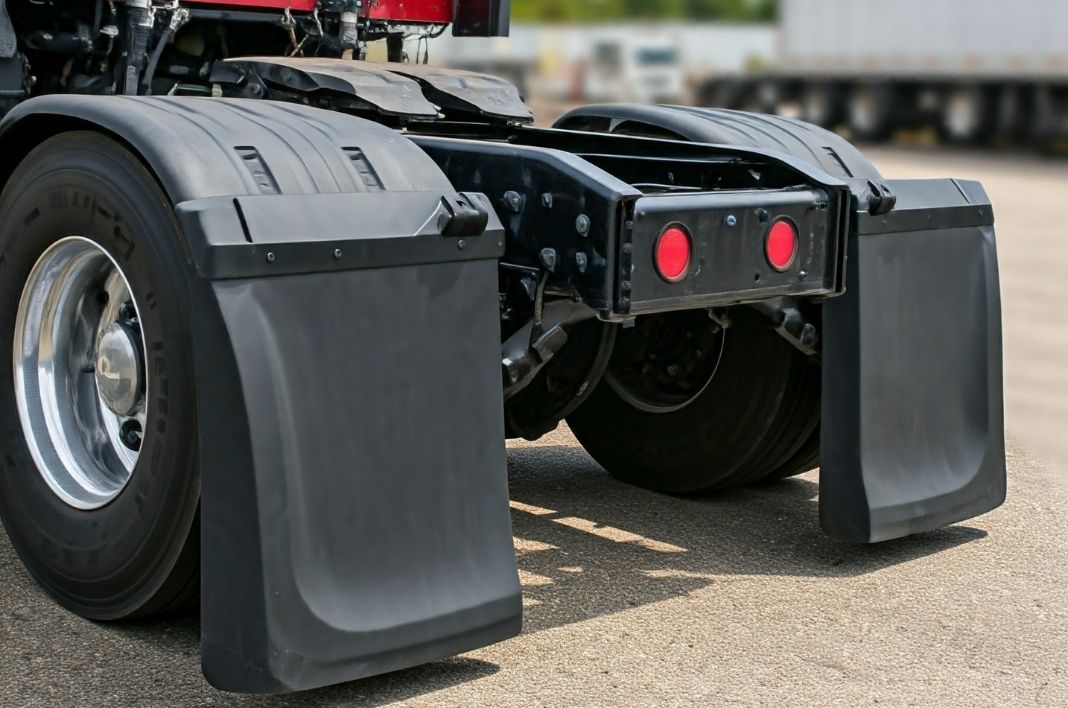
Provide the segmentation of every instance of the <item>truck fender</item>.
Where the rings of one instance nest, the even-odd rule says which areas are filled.
[[[266,101],[148,97],[47,96],[21,103],[0,123],[0,151],[8,171],[39,142],[63,130],[97,129],[123,142],[149,166],[171,201],[189,251],[201,493],[201,635],[204,672],[211,683],[226,690],[265,693],[317,687],[428,662],[513,636],[520,629],[521,601],[507,502],[496,267],[503,248],[503,228],[481,195],[459,194],[424,152],[394,130],[344,114]]]

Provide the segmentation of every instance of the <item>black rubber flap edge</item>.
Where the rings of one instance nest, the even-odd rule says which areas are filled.
[[[978,183],[954,180],[888,181],[889,188],[898,198],[896,209],[882,217],[863,216],[849,242],[846,293],[824,305],[822,448],[820,503],[822,525],[833,537],[852,542],[876,542],[941,527],[991,511],[1004,501],[1006,484],[1003,409],[1000,295],[993,218],[989,201]]]

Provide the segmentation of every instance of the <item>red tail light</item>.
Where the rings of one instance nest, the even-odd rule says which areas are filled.
[[[660,276],[665,280],[672,283],[681,281],[685,278],[689,269],[692,256],[692,239],[684,227],[677,225],[666,227],[659,237],[656,243],[654,258],[656,268]]]
[[[782,218],[775,221],[768,230],[765,242],[765,253],[768,263],[777,271],[782,272],[788,270],[794,263],[798,254],[799,236],[796,228],[790,220]]]

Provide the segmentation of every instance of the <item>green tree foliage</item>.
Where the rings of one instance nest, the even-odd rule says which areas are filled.
[[[778,0],[512,0],[513,17],[516,21],[539,22],[569,22],[580,23],[628,20],[680,20],[685,19],[731,21],[770,21],[775,18]]]

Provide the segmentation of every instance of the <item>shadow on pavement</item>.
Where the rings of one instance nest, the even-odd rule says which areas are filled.
[[[147,656],[157,655],[177,659],[169,669],[186,672],[201,685],[195,695],[171,693],[169,697],[174,701],[171,705],[199,705],[209,703],[214,705],[280,707],[285,706],[370,706],[410,700],[428,693],[495,674],[500,670],[495,664],[467,657],[458,657],[366,679],[299,693],[279,696],[254,696],[223,693],[210,688],[200,676],[199,618],[195,611],[151,620],[98,626],[113,637],[137,644]],[[150,699],[160,697],[147,686],[131,686],[129,695]]]
[[[839,577],[860,575],[933,554],[985,536],[985,531],[960,525],[876,545],[843,544],[826,536],[818,526],[818,484],[804,477],[708,497],[676,498],[631,487],[611,478],[578,446],[511,447],[509,457],[513,526],[526,605],[525,632],[538,631],[684,595],[723,580],[725,576],[756,576]]]
[[[847,545],[830,540],[818,527],[817,485],[807,477],[705,498],[673,498],[630,487],[612,479],[579,446],[512,446],[508,452],[513,525],[525,602],[525,633],[536,632],[681,596],[740,576],[842,577],[863,574],[930,555],[985,536],[982,530],[959,526],[873,546]],[[270,706],[375,705],[409,700],[497,673],[498,665],[466,656],[316,691],[277,697],[241,696],[216,692],[206,684],[199,671],[199,622],[195,613],[147,621],[102,625],[80,619],[52,603],[21,568],[8,543],[0,541],[0,563],[8,584],[4,595],[8,610],[0,619],[6,652],[0,658],[0,680],[8,684],[15,699],[30,704],[55,704],[67,695],[81,704],[242,705]]]

